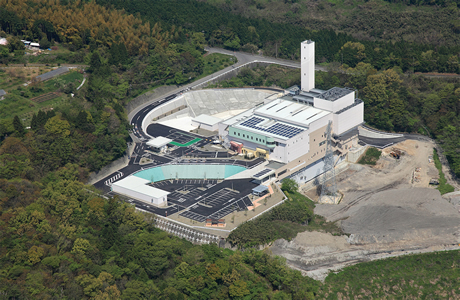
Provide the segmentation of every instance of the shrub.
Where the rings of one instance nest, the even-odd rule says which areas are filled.
[[[368,148],[364,156],[360,159],[358,163],[363,164],[375,165],[381,155],[381,151],[373,147],[369,147],[371,148]]]

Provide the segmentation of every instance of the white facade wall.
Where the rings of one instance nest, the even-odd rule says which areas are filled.
[[[210,131],[215,131],[219,129],[218,124],[219,123],[213,124],[215,125],[210,125],[202,123],[195,121],[192,120],[192,126],[199,127],[202,129],[204,129]]]
[[[270,160],[275,160],[281,162],[286,162],[287,158],[287,144],[283,142],[284,143],[278,143],[278,146],[275,146],[272,153],[270,155]]]
[[[147,135],[147,128],[151,123],[154,118],[156,118],[161,115],[177,108],[183,105],[187,104],[183,96],[174,99],[161,105],[158,107],[150,111],[145,117],[142,123],[142,129]]]
[[[150,195],[131,189],[115,185],[114,183],[112,186],[112,191],[117,193],[120,194],[145,202],[149,204],[153,204],[158,206],[162,206],[166,205],[167,197],[168,196],[164,196],[159,198],[153,197]]]
[[[305,41],[301,43],[301,89],[305,91],[309,91],[315,87],[315,43],[311,41]]]
[[[287,151],[285,160],[282,162],[287,163],[296,159],[304,154],[309,152],[310,147],[309,142],[309,130],[305,130],[287,141],[287,146],[285,151],[286,153]]]
[[[322,109],[333,112],[336,112],[344,108],[353,104],[355,97],[355,93],[354,91],[334,101],[331,101],[318,98],[314,97],[314,107]]]
[[[226,139],[225,138],[228,134],[228,130],[226,130],[229,125],[225,124],[221,122],[221,123],[218,124],[218,127],[219,135],[222,139]]]
[[[310,123],[309,127],[309,131],[312,132],[313,132],[323,127],[328,125],[329,121],[333,121],[333,114],[331,113],[322,118],[314,121]]]
[[[314,97],[314,107],[317,108],[322,109],[333,112],[333,102],[328,100],[326,100],[319,98]]]
[[[333,130],[335,134],[339,135],[360,124],[364,122],[363,118],[364,112],[364,102],[362,102],[339,114],[334,114],[333,121]]]

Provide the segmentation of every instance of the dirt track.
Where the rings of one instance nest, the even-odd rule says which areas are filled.
[[[429,157],[432,153],[433,145],[429,142],[408,140],[394,146],[406,153],[398,161],[388,155],[391,149],[385,149],[376,166],[350,165],[349,169],[337,176],[337,184],[339,191],[345,195],[339,205],[318,204],[314,213],[324,216],[330,221],[337,221],[349,236],[335,237],[322,233],[300,233],[293,241],[277,240],[270,249],[275,254],[285,256],[292,267],[301,270],[306,274],[319,279],[324,279],[330,269],[338,269],[354,263],[391,256],[455,248],[459,248],[460,238],[460,214],[454,205],[442,197],[439,192],[428,184],[430,179],[437,177],[438,173],[433,162],[429,163]],[[315,198],[315,190],[313,189],[306,193],[310,198]]]

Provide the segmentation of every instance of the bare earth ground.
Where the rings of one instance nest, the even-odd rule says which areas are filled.
[[[460,213],[454,205],[442,197],[439,192],[428,184],[431,178],[438,178],[438,173],[433,162],[429,163],[429,156],[432,155],[433,145],[429,142],[408,140],[384,150],[376,166],[350,165],[349,169],[337,176],[337,187],[345,195],[339,205],[317,204],[315,213],[326,217],[328,221],[337,221],[348,236],[337,236],[316,232],[303,232],[290,242],[283,240],[276,241],[270,248],[273,254],[286,257],[288,264],[304,273],[317,279],[324,279],[330,270],[336,270],[350,264],[392,256],[448,249],[459,249],[460,237]],[[398,148],[406,153],[398,161],[388,155],[392,148]],[[310,198],[315,199],[315,188],[306,193]]]

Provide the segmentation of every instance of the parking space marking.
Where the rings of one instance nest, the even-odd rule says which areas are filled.
[[[200,214],[189,211],[186,211],[179,214],[179,215],[199,222],[204,222],[206,219],[206,217]]]

